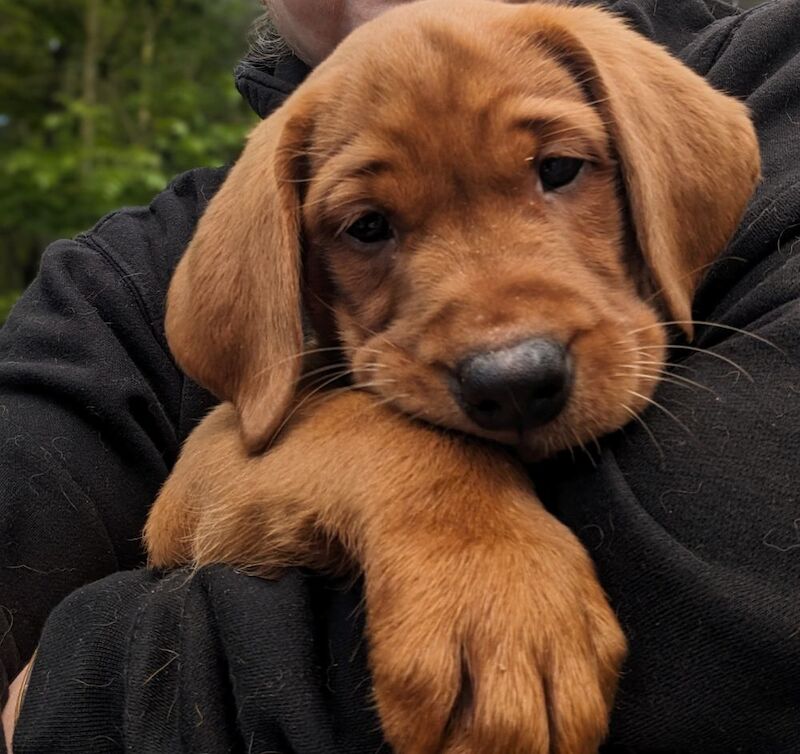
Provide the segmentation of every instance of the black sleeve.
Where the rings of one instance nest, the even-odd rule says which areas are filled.
[[[163,333],[163,303],[171,271],[191,236],[199,212],[221,182],[224,171],[196,171],[181,177],[148,207],[121,211],[106,218],[91,232],[72,241],[58,241],[45,252],[38,277],[17,304],[0,333],[0,633],[4,675],[13,677],[33,650],[46,615],[67,594],[82,585],[120,569],[131,568],[141,563],[140,533],[147,510],[176,457],[180,441],[198,415],[204,399],[198,389],[186,387],[168,352]],[[7,678],[0,678],[4,695]]]
[[[180,571],[164,576],[145,571],[117,574],[71,595],[55,610],[46,626],[14,743],[15,754],[109,754],[123,750],[135,754],[175,754],[269,752],[285,754],[373,754],[382,750],[380,728],[371,706],[359,591],[293,569],[274,583],[217,567],[194,572]]]

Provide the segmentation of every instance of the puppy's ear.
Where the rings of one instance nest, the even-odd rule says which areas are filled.
[[[568,67],[606,120],[619,159],[636,239],[666,313],[681,325],[688,338],[692,338],[692,298],[704,271],[728,243],[739,222],[761,173],[757,138],[745,105],[719,92],[660,47],[631,30],[619,19],[599,9],[543,6],[527,8],[539,40]]]
[[[311,126],[309,101],[293,96],[277,113],[255,127],[239,160],[201,218],[193,240],[177,268],[169,290],[166,319],[167,340],[176,359],[186,373],[221,399],[231,401],[238,410],[244,442],[254,452],[267,443],[282,419],[293,396],[301,366],[302,334],[299,205],[296,162],[306,143]]]

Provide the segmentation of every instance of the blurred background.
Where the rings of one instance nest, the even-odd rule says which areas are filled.
[[[261,8],[255,0],[0,0],[0,324],[17,295],[36,275],[39,256],[50,240],[71,236],[92,226],[104,214],[125,205],[146,203],[178,173],[194,167],[220,165],[234,158],[255,116],[234,89],[232,70],[247,48],[247,28]]]
[[[18,295],[36,275],[40,254],[52,239],[72,236],[92,226],[105,213],[125,205],[147,203],[175,174],[194,167],[220,165],[233,159],[255,117],[234,90],[231,71],[246,49],[247,28],[260,10],[256,0],[0,0],[0,324]],[[742,0],[741,7],[750,7],[758,2]]]

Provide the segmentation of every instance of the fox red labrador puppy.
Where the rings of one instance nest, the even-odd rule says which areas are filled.
[[[744,106],[715,90],[663,51],[602,10],[545,4],[511,5],[485,0],[427,0],[390,11],[352,34],[268,120],[257,126],[236,166],[203,217],[171,286],[166,323],[171,348],[186,372],[226,402],[196,429],[153,511],[145,532],[152,565],[224,563],[268,574],[289,563],[328,568],[356,566],[363,571],[374,697],[389,742],[399,754],[555,752],[595,752],[605,733],[626,643],[582,546],[538,502],[522,466],[503,446],[516,446],[529,458],[543,457],[620,428],[648,404],[665,359],[668,323],[691,335],[691,301],[698,279],[732,234],[760,173],[756,138]],[[329,365],[308,371],[301,311],[309,315]]]

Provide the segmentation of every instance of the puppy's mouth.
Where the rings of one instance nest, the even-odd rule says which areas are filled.
[[[613,335],[602,325],[564,339],[551,336],[524,337],[497,347],[474,349],[448,363],[425,361],[398,347],[377,349],[374,340],[353,354],[354,383],[380,395],[383,401],[413,417],[438,426],[514,446],[525,461],[536,461],[572,447],[579,447],[624,426],[646,407],[656,387],[664,354],[664,333],[656,325],[621,340],[617,329]]]
[[[531,460],[546,453],[536,450],[544,436],[550,436],[557,425],[559,434],[575,420],[572,403],[576,384],[576,361],[568,345],[551,338],[534,337],[491,349],[477,349],[447,365],[440,363],[425,365],[405,354],[401,356],[395,351],[353,368],[354,384],[377,394],[388,404],[415,418],[449,430],[455,430],[518,448],[519,454]]]

